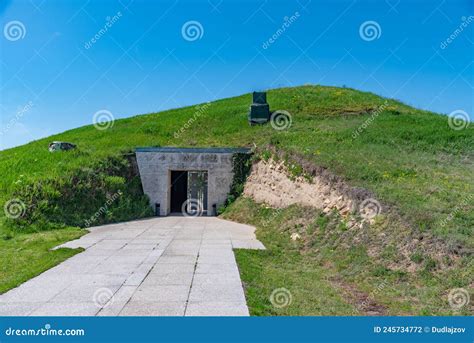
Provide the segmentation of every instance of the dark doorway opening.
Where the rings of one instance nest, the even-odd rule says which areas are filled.
[[[183,203],[187,200],[188,188],[188,171],[171,171],[171,198],[170,200],[171,204],[170,209],[172,213],[181,212]]]
[[[199,216],[207,214],[208,190],[208,171],[190,170],[188,171],[171,171],[170,213],[181,213],[188,216]]]

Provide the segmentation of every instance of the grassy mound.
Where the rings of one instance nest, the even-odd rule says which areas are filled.
[[[413,234],[428,232],[454,250],[468,252],[474,247],[474,213],[472,197],[474,193],[474,125],[461,130],[451,129],[445,116],[412,108],[397,101],[346,88],[313,86],[269,90],[267,98],[273,110],[287,110],[291,115],[292,125],[284,130],[275,130],[271,125],[248,126],[247,113],[251,98],[249,94],[200,105],[116,120],[113,126],[106,130],[97,130],[92,124],[0,152],[0,203],[4,204],[13,199],[21,201],[24,205],[24,213],[20,218],[13,220],[0,213],[0,236],[6,244],[21,246],[20,240],[38,234],[29,232],[77,226],[84,227],[92,220],[92,225],[137,218],[150,214],[140,185],[126,154],[141,146],[216,147],[265,146],[270,145],[289,156],[297,154],[312,164],[325,168],[342,177],[352,186],[367,189],[402,218]],[[77,150],[51,153],[46,149],[52,140],[67,141],[77,144]],[[459,264],[463,272],[469,271],[465,265]]]
[[[249,94],[194,107],[189,107],[117,120],[111,128],[101,131],[91,125],[72,130],[18,147],[0,152],[0,191],[2,203],[24,194],[16,193],[17,187],[26,178],[29,185],[39,184],[47,180],[56,180],[73,177],[85,169],[93,170],[105,160],[131,151],[138,146],[260,146],[271,143],[283,151],[301,153],[315,164],[328,168],[355,186],[360,186],[371,190],[384,202],[395,205],[418,229],[432,231],[446,239],[472,245],[474,240],[471,233],[474,221],[472,207],[474,156],[474,126],[457,131],[450,128],[446,117],[412,108],[394,100],[387,100],[372,94],[344,88],[306,86],[294,88],[273,90],[268,93],[268,100],[273,110],[284,109],[292,114],[292,126],[289,130],[276,131],[270,125],[250,127],[247,123],[247,112],[250,99]],[[71,141],[79,146],[76,151],[49,153],[46,146],[53,140]],[[115,190],[111,182],[109,194]],[[86,213],[82,219],[87,219],[91,213]],[[110,186],[104,181],[104,189]],[[451,213],[450,220],[444,221]]]
[[[128,161],[122,158],[110,157],[89,167],[84,167],[54,178],[48,177],[41,180],[32,180],[27,177],[21,177],[15,185],[13,196],[21,201],[24,206],[24,214],[10,221],[12,225],[25,232],[40,231],[67,226],[89,227],[106,223],[139,218],[153,214],[148,205],[148,200],[143,194],[139,176],[134,173]]]

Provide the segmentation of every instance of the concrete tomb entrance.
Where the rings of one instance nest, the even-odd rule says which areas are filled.
[[[136,155],[139,172],[144,192],[149,198],[151,206],[157,215],[163,216],[172,213],[180,213],[193,216],[204,215],[216,215],[216,209],[225,203],[233,181],[233,158],[235,154],[247,154],[251,150],[244,148],[185,148],[163,147],[154,147],[150,148],[136,148]]]

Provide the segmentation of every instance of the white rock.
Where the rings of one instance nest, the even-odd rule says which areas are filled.
[[[301,238],[301,236],[297,233],[293,233],[291,234],[291,238],[294,242],[295,241]]]

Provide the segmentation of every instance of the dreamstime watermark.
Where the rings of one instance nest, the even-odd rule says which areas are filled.
[[[91,48],[94,44],[102,38],[122,16],[122,14],[119,10],[115,15],[111,17],[109,16],[106,17],[106,22],[100,30],[96,32],[96,34],[88,41],[84,43],[84,47],[86,50]]]
[[[7,201],[4,205],[4,210],[5,216],[11,219],[17,219],[23,216],[26,212],[26,207],[25,203],[21,200],[17,198],[13,199],[11,199]]]
[[[451,129],[456,130],[461,130],[467,128],[469,125],[469,115],[464,111],[459,109],[452,112],[448,115],[448,124]]]
[[[208,102],[202,105],[198,105],[195,107],[195,111],[192,117],[178,130],[174,132],[173,136],[177,139],[187,130],[192,126],[194,122],[202,116],[209,112],[207,112],[212,103]]]
[[[283,110],[278,110],[274,112],[273,112],[270,119],[271,126],[276,130],[281,131],[281,130],[285,130],[291,127],[292,123],[292,118],[291,114],[287,111]]]
[[[474,21],[474,16],[470,15],[472,16],[467,17],[463,16],[461,19],[461,23],[445,40],[440,43],[440,48],[444,50]]]
[[[96,306],[100,308],[105,308],[113,304],[114,298],[114,293],[111,289],[104,287],[103,287],[96,290],[93,295],[93,301]]]
[[[382,30],[378,22],[374,21],[366,21],[360,25],[359,30],[359,34],[362,39],[366,41],[372,41],[380,38],[382,34]]]
[[[197,21],[193,20],[184,23],[181,29],[181,33],[183,38],[188,41],[192,42],[193,41],[199,40],[203,37],[204,33],[204,29],[201,23]]]
[[[293,299],[291,293],[288,289],[284,288],[278,288],[273,290],[269,298],[270,301],[273,306],[277,308],[283,308],[291,305]]]
[[[267,227],[279,214],[283,212],[283,209],[281,208],[276,208],[272,213],[269,218],[265,219],[262,223],[262,226]]]
[[[382,207],[380,203],[375,199],[371,198],[368,198],[361,202],[359,206],[359,212],[361,216],[365,219],[371,219],[375,217],[381,213],[382,211]]]
[[[377,285],[375,289],[371,291],[365,299],[357,306],[359,309],[363,309],[367,307],[374,299],[376,295],[380,293],[387,287],[388,283],[388,281],[384,279],[382,282]]]
[[[272,36],[262,44],[262,48],[266,50],[267,49],[282,36],[291,25],[300,17],[300,13],[298,11],[289,17],[287,16],[284,17],[284,21],[280,28],[278,28]]]
[[[96,222],[99,217],[104,214],[108,212],[109,206],[115,201],[123,194],[121,190],[118,191],[111,196],[110,196],[102,207],[100,207],[98,211],[93,214],[89,219],[84,219],[84,223],[86,227],[90,227],[94,222]]]
[[[104,109],[98,111],[93,115],[93,119],[92,121],[95,128],[99,130],[106,130],[112,127],[113,127],[114,123],[115,120],[113,114],[109,111]]]
[[[454,216],[458,213],[462,211],[463,207],[465,207],[473,200],[474,196],[474,195],[470,194],[464,199],[456,205],[454,209],[448,214],[446,218],[441,221],[440,224],[441,227],[446,227],[447,223],[453,220]]]
[[[376,109],[371,115],[368,119],[367,119],[353,132],[352,137],[354,139],[358,137],[362,132],[366,130],[368,126],[370,126],[377,117],[385,110],[388,105],[388,103],[386,99],[385,102]]]
[[[45,324],[43,328],[35,329],[19,329],[10,327],[5,330],[5,335],[8,336],[85,336],[85,329],[53,329],[50,324]]]
[[[5,24],[4,29],[4,35],[7,40],[12,41],[17,41],[24,38],[26,35],[26,29],[24,24],[20,21],[14,20],[16,21],[11,21]]]
[[[463,307],[468,305],[470,301],[470,297],[469,293],[466,289],[462,288],[457,288],[450,290],[450,291],[448,295],[448,301],[450,306],[455,310],[461,310]]]
[[[0,132],[0,136],[2,136],[6,134],[26,113],[30,111],[30,110],[33,106],[33,102],[29,101],[28,103],[17,111],[15,117],[14,117],[4,126]]]
[[[202,216],[204,212],[204,208],[202,203],[200,200],[196,199],[188,199],[182,204],[181,211],[184,217],[197,217]]]

